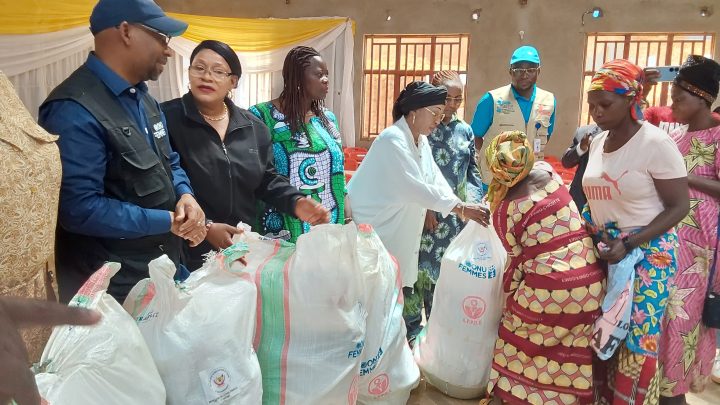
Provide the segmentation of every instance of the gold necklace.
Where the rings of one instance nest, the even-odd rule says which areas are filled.
[[[219,116],[215,117],[209,116],[204,114],[198,110],[203,118],[209,121],[220,121],[224,119],[228,116],[228,110],[227,105],[223,102],[223,106],[224,110],[223,113]]]

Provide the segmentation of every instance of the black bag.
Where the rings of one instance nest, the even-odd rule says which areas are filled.
[[[716,267],[717,250],[713,250],[713,258],[709,276],[708,285],[706,296],[704,303],[702,315],[702,320],[705,325],[710,328],[720,329],[720,292],[712,291],[712,287],[715,279]],[[719,218],[718,229],[718,238],[720,241],[720,220]]]

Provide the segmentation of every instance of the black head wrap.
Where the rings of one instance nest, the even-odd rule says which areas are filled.
[[[682,66],[677,76],[674,81],[675,84],[687,91],[705,100],[711,105],[717,98],[720,85],[720,65],[712,59],[697,55],[690,55],[687,60]]]
[[[447,90],[443,87],[437,87],[425,82],[416,81],[409,84],[402,90],[394,104],[392,113],[395,122],[410,112],[421,108],[436,105],[444,105],[447,97]]]
[[[230,46],[222,42],[214,40],[204,40],[198,44],[191,54],[190,62],[191,64],[195,57],[202,49],[208,49],[213,51],[220,55],[227,63],[232,74],[237,76],[239,80],[242,73],[241,64],[237,55]]]

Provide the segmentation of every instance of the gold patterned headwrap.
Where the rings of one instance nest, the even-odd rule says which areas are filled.
[[[490,183],[487,196],[491,211],[495,211],[508,192],[509,188],[513,186],[525,178],[532,169],[535,159],[534,153],[525,133],[521,131],[508,131],[502,133],[493,139],[485,152],[485,156],[488,167],[493,177]]]

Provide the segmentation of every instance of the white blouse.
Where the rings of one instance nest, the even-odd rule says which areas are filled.
[[[353,220],[358,224],[370,224],[377,233],[387,249],[399,262],[403,286],[412,287],[417,280],[418,272],[418,255],[425,217],[427,208],[447,216],[461,200],[454,193],[434,161],[426,136],[421,135],[416,146],[407,122],[402,118],[381,132],[348,185],[348,194]]]

